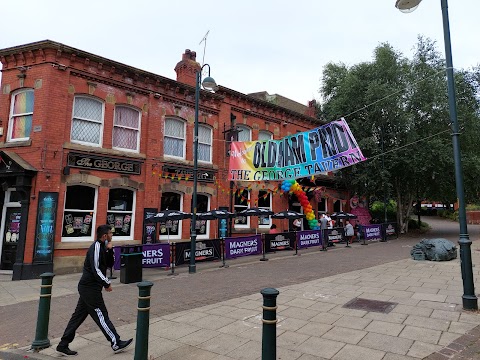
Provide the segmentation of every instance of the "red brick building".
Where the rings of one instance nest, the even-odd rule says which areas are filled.
[[[48,40],[0,50],[0,60],[3,66],[0,99],[0,198],[1,220],[0,232],[1,256],[0,271],[12,271],[14,280],[32,278],[45,271],[66,272],[80,270],[84,253],[95,237],[95,230],[98,225],[108,223],[115,229],[114,240],[117,244],[134,244],[167,240],[167,232],[160,226],[153,235],[145,232],[144,219],[147,213],[169,208],[190,212],[192,194],[195,73],[200,69],[195,53],[187,50],[175,68],[177,79],[173,80],[58,43]],[[221,86],[215,94],[203,90],[200,94],[198,172],[198,212],[223,206],[239,209],[250,206],[265,206],[277,211],[294,206],[295,199],[277,194],[278,183],[234,183],[232,191],[228,180],[227,137],[232,125],[239,129],[239,141],[263,139],[279,139],[287,135],[313,128],[321,124],[314,116],[314,102],[304,106],[278,95],[269,95],[265,92],[247,95]],[[346,197],[344,192],[329,190],[334,181],[330,177],[318,178],[309,187],[321,186],[325,196],[311,196],[312,204],[321,211],[339,210]],[[247,219],[234,223],[233,234],[265,231],[270,227],[271,219]],[[172,240],[187,240],[190,236],[190,221],[183,221],[172,225],[168,237]],[[198,239],[214,238],[216,234],[216,221],[198,224]]]

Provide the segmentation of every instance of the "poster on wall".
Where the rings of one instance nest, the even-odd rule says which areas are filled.
[[[55,224],[58,201],[58,192],[40,192],[38,197],[37,216],[37,220],[35,234],[34,259],[33,260],[34,263],[51,263],[53,260],[53,252],[55,232]],[[82,219],[82,224],[75,223],[76,226],[83,227],[83,217]]]
[[[148,244],[155,243],[156,241],[157,227],[157,223],[153,222],[149,222],[148,220],[153,217],[159,212],[156,208],[144,208],[143,227],[142,243],[144,244]]]

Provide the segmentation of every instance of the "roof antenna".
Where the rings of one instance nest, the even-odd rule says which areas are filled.
[[[199,45],[203,42],[204,42],[204,49],[202,61],[202,66],[204,65],[205,51],[206,51],[207,37],[208,35],[210,30],[208,30],[200,42]]]

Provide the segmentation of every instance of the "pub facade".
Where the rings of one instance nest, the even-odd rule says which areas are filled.
[[[0,100],[0,200],[1,211],[0,234],[1,272],[11,273],[13,280],[34,278],[46,271],[58,273],[75,272],[81,269],[86,250],[95,238],[95,228],[101,224],[110,224],[114,232],[114,242],[118,245],[177,241],[187,241],[190,237],[190,220],[152,226],[146,219],[160,210],[170,209],[190,212],[193,188],[193,146],[195,86],[195,74],[200,69],[195,53],[187,49],[175,68],[177,75],[175,80],[139,69],[52,41],[47,40],[0,50],[2,73]],[[287,208],[301,210],[294,197],[280,195],[277,182],[228,182],[228,142],[236,137],[240,141],[278,139],[298,131],[304,131],[322,125],[314,115],[315,104],[302,105],[280,96],[263,92],[248,95],[221,86],[215,93],[202,90],[200,94],[197,205],[198,213],[222,206],[236,211],[255,206],[281,211]],[[303,180],[312,205],[320,211],[340,211],[347,198],[346,192],[336,188],[332,175]],[[273,221],[269,218],[238,218],[231,225],[232,235],[268,231]],[[218,237],[217,221],[197,221],[197,240]]]

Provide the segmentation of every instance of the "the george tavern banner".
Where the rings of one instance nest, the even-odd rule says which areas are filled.
[[[361,151],[345,119],[340,119],[311,130],[290,135],[280,140],[276,140],[240,142],[232,142],[230,149],[229,180],[238,181],[259,181],[293,179],[320,174],[350,166],[366,160]]]

